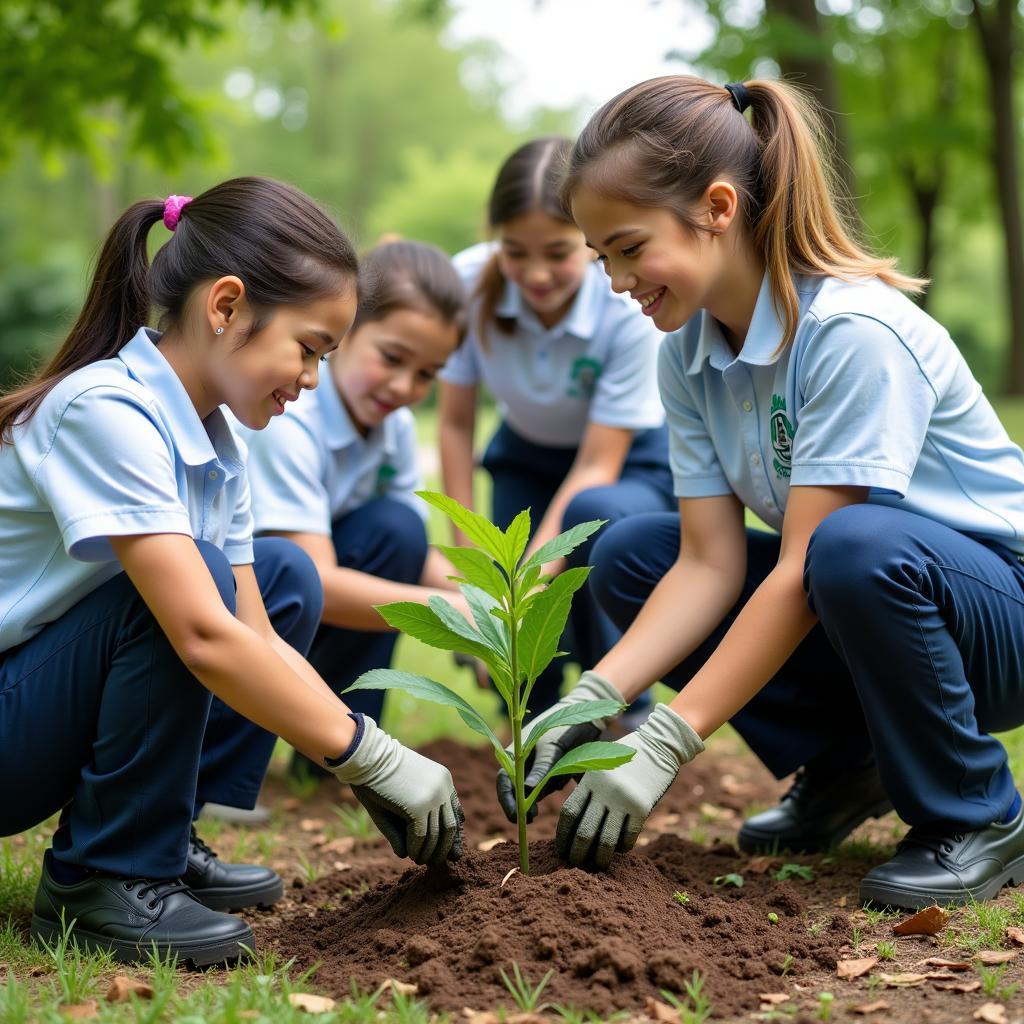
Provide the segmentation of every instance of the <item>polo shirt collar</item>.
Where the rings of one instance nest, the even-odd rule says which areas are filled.
[[[526,317],[542,332],[569,334],[581,340],[588,340],[595,335],[598,325],[598,310],[602,291],[608,287],[604,273],[596,263],[588,266],[580,286],[568,311],[559,323],[549,329],[540,324],[532,310],[524,302],[519,287],[506,279],[504,291],[495,309],[495,317],[521,320]]]
[[[216,460],[230,477],[241,472],[244,466],[234,435],[221,409],[215,409],[205,421],[201,420],[180,379],[158,348],[161,332],[141,327],[136,334],[118,353],[118,357],[127,367],[131,375],[142,383],[155,397],[170,422],[174,447],[186,465],[201,466]]]
[[[379,445],[385,453],[390,454],[394,451],[393,431],[389,428],[389,418],[385,418],[382,424],[372,429],[365,438],[358,431],[339,393],[328,362],[326,371],[321,374],[315,393],[317,397],[325,429],[325,442],[332,451],[339,451],[355,445]]]

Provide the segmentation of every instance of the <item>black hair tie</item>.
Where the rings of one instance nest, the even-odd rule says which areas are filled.
[[[728,91],[737,110],[742,114],[751,104],[752,97],[750,92],[744,83],[740,82],[725,84],[724,88]]]

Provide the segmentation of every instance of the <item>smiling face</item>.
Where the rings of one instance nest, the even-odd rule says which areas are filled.
[[[597,251],[616,292],[630,294],[662,332],[678,330],[699,310],[712,304],[716,287],[722,275],[723,246],[713,244],[715,235],[689,230],[670,209],[642,207],[602,195],[583,184],[573,196],[572,211],[590,246]],[[710,210],[706,217],[710,227],[713,219]],[[694,210],[695,219],[700,222],[700,211]]]
[[[437,374],[458,344],[459,336],[456,326],[435,316],[415,309],[395,309],[382,318],[363,323],[343,342],[328,364],[340,395],[357,429],[364,434],[397,409],[417,403],[426,396]]]
[[[282,306],[274,310],[268,322],[241,346],[229,339],[222,339],[209,370],[218,400],[228,406],[240,422],[253,429],[263,429],[273,416],[281,414],[287,401],[295,401],[301,390],[317,387],[319,360],[336,347],[349,330],[356,313],[356,290],[350,287],[344,295],[325,297],[302,306]],[[239,317],[252,315],[240,312]]]
[[[497,230],[499,267],[505,278],[518,286],[526,302],[544,326],[551,327],[558,323],[569,310],[593,257],[577,227],[539,210],[533,210],[502,223]]]

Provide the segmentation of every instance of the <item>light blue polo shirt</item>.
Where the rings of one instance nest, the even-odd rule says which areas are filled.
[[[414,420],[409,408],[399,409],[390,414],[364,438],[355,428],[329,371],[321,373],[318,388],[304,392],[263,430],[245,434],[249,448],[249,474],[253,496],[253,513],[257,532],[278,531],[332,535],[332,522],[378,497],[389,497],[410,505],[426,519],[426,507],[413,492],[421,487]]]
[[[741,354],[735,357],[712,316],[704,310],[666,339],[660,353],[659,378],[669,423],[671,463],[678,497],[734,494],[767,523],[780,530],[791,485],[862,486],[870,488],[868,501],[916,512],[962,532],[996,540],[1024,555],[1024,454],[1008,435],[946,330],[899,291],[876,279],[851,284],[834,278],[796,277],[800,308],[799,325],[792,345],[777,355],[784,329],[775,309],[766,274]]]
[[[159,333],[143,328],[111,359],[96,362],[69,375],[49,392],[28,422],[14,429],[14,443],[0,449],[0,652],[26,641],[122,569],[109,543],[108,537],[172,532],[207,541],[222,549],[233,565],[253,562],[252,521],[244,451],[219,409],[201,421],[182,384],[157,347]]]
[[[657,350],[663,336],[632,300],[614,293],[600,264],[591,263],[568,313],[552,329],[545,328],[524,301],[518,286],[508,281],[495,315],[516,321],[511,335],[494,328],[488,331],[486,351],[477,338],[478,302],[471,303],[468,335],[440,372],[441,379],[467,387],[483,381],[497,402],[503,418],[516,433],[533,443],[553,447],[578,446],[589,422],[638,431],[660,426],[665,420],[657,390]],[[483,269],[496,247],[493,243],[482,243],[454,256],[453,263],[471,295]]]

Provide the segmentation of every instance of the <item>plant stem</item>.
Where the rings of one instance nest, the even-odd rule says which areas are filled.
[[[525,709],[522,704],[522,695],[518,664],[518,616],[516,580],[514,570],[510,579],[509,620],[510,624],[510,658],[513,704],[511,711],[513,738],[513,759],[515,771],[515,789],[520,867],[521,874],[529,875],[529,858],[527,834],[527,816],[525,808],[525,761],[522,742],[522,726]]]

